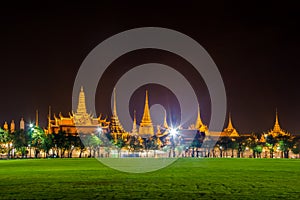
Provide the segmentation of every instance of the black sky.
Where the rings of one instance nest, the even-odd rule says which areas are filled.
[[[300,34],[300,7],[295,3],[276,4],[272,2],[245,4],[218,1],[210,4],[188,3],[184,4],[173,2],[164,5],[156,4],[140,5],[133,3],[119,3],[115,5],[86,3],[75,3],[70,1],[65,3],[37,5],[36,3],[27,4],[1,5],[0,10],[0,22],[1,26],[0,39],[0,60],[1,72],[0,84],[1,90],[0,121],[1,127],[4,121],[18,120],[23,116],[27,122],[34,120],[35,109],[39,109],[40,113],[41,123],[45,125],[48,105],[52,105],[52,110],[56,113],[61,112],[66,115],[71,110],[72,98],[72,89],[76,74],[83,60],[92,49],[105,39],[120,32],[133,28],[149,26],[165,27],[179,31],[191,37],[200,43],[208,52],[220,70],[226,88],[228,103],[228,109],[232,114],[234,124],[238,131],[246,133],[254,131],[261,132],[270,129],[273,125],[275,110],[277,106],[282,127],[293,133],[300,133],[300,100],[298,70],[300,66],[299,56]],[[207,101],[200,103],[203,113],[203,121],[208,123],[210,112]],[[166,55],[160,58],[163,63],[173,58]],[[148,57],[138,57],[137,61],[142,62]],[[137,62],[129,59],[123,61],[128,64]],[[101,112],[107,112],[104,107],[97,105]]]

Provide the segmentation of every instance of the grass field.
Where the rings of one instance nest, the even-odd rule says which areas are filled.
[[[182,158],[176,161],[171,165],[165,168],[154,172],[138,174],[133,174],[116,171],[105,166],[95,159],[51,159],[29,160],[0,160],[0,198],[5,199],[48,199],[52,198],[59,199],[148,199],[197,199],[201,198],[212,199],[269,199],[273,198],[292,199],[300,199],[300,160],[281,159],[210,159]]]

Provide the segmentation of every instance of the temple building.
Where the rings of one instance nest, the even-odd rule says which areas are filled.
[[[288,135],[288,136],[292,135],[290,133],[282,129],[281,128],[279,122],[278,113],[276,109],[275,121],[275,125],[274,123],[273,129],[269,130],[268,133],[262,135],[261,139],[260,140],[261,142],[265,142],[266,140],[265,136],[266,138],[268,135],[272,135],[273,137],[282,136]]]
[[[60,113],[58,117],[54,114],[54,119],[51,119],[51,111],[49,108],[48,123],[48,127],[47,132],[50,133],[57,133],[60,131],[75,135],[77,133],[81,133],[85,134],[96,133],[98,129],[98,128],[102,128],[102,132],[104,133],[108,132],[109,124],[109,122],[105,119],[107,118],[103,119],[102,120],[101,115],[99,117],[95,117],[91,114],[87,113],[85,99],[85,94],[83,88],[82,86],[79,94],[78,103],[78,104],[76,112],[69,113],[69,117],[65,117]]]
[[[200,132],[208,134],[209,133],[208,130],[207,124],[206,126],[202,121],[200,111],[200,107],[198,104],[198,109],[197,118],[195,124],[193,124],[188,128],[191,130],[199,130]]]
[[[281,128],[279,124],[278,113],[276,109],[275,123],[273,129],[268,132],[268,134],[273,136],[274,137],[275,137],[279,135],[289,135],[291,134],[282,129]]]
[[[136,122],[136,112],[134,109],[134,116],[133,125],[131,133],[133,135],[138,135],[137,123]]]
[[[231,118],[231,114],[229,113],[228,121],[228,125],[227,128],[224,129],[220,136],[223,137],[238,137],[240,136],[236,129],[233,127]]]
[[[148,100],[148,91],[146,91],[145,102],[143,117],[142,118],[139,129],[139,135],[144,138],[145,137],[149,137],[154,135],[154,129],[151,118],[150,113],[149,105]]]
[[[118,117],[117,113],[116,100],[116,91],[114,88],[113,97],[113,111],[109,126],[109,129],[112,136],[115,142],[117,142],[117,139],[120,138],[121,138],[126,142],[128,138],[129,134],[129,133],[125,131],[125,130],[121,124]]]

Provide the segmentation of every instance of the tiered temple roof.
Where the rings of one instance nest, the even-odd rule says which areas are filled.
[[[151,118],[150,113],[149,105],[148,100],[148,91],[146,91],[145,99],[145,103],[143,117],[140,124],[139,131],[139,135],[142,137],[146,137],[153,136],[154,134],[154,129]]]
[[[54,113],[54,119],[51,119],[51,112],[49,107],[48,124],[48,133],[57,133],[60,131],[65,131],[65,132],[70,134],[83,133],[87,134],[90,133],[95,133],[99,127],[101,127],[104,133],[108,131],[108,127],[109,123],[106,119],[101,119],[101,114],[99,117],[95,117],[91,114],[87,113],[85,100],[85,96],[84,91],[82,86],[79,94],[78,103],[78,104],[76,112],[69,113],[69,117],[64,117],[60,112],[58,118]]]
[[[234,137],[238,137],[240,136],[236,129],[233,127],[231,118],[231,114],[229,113],[228,121],[228,125],[227,128],[225,128],[221,134],[221,136]]]
[[[291,134],[282,129],[281,128],[279,124],[278,113],[276,109],[275,123],[273,129],[271,129],[268,133],[268,135],[273,135],[271,136],[275,137],[279,135],[289,135]]]

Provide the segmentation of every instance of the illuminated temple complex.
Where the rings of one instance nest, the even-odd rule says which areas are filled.
[[[167,120],[167,112],[165,111],[162,124],[153,124],[150,111],[149,102],[149,96],[148,91],[145,91],[144,109],[140,124],[137,124],[136,113],[134,109],[134,114],[132,130],[126,131],[123,127],[120,121],[117,113],[116,94],[116,89],[113,90],[113,103],[112,116],[109,118],[103,118],[87,112],[85,95],[83,87],[81,86],[78,97],[78,102],[76,111],[70,112],[68,116],[63,116],[60,112],[57,117],[54,113],[51,117],[51,111],[49,107],[48,122],[47,129],[44,129],[47,134],[56,134],[63,132],[74,136],[78,134],[84,135],[84,138],[91,134],[100,137],[100,131],[109,137],[109,142],[114,142],[115,146],[122,144],[123,149],[129,148],[132,143],[140,145],[139,148],[146,148],[146,143],[150,141],[155,143],[162,154],[164,147],[172,148],[172,140],[176,137],[180,138],[180,145],[185,148],[184,152],[179,155],[201,157],[205,156],[222,157],[239,157],[241,153],[236,149],[232,149],[229,156],[225,142],[223,141],[241,141],[247,138],[246,144],[250,140],[255,140],[260,145],[266,143],[270,136],[274,138],[288,136],[292,135],[280,127],[278,114],[276,109],[275,122],[273,128],[266,132],[261,134],[243,133],[239,133],[233,124],[231,114],[229,113],[227,126],[220,132],[211,132],[206,124],[201,120],[200,106],[198,105],[197,115],[194,123],[187,128],[181,127],[169,127]],[[271,146],[263,146],[260,156],[269,157],[281,157],[279,148],[279,144]],[[5,121],[3,128],[0,128],[0,132],[7,131],[13,134],[17,128],[13,119],[10,124]],[[214,146],[210,147],[197,147],[197,139],[201,144],[207,141],[215,141]],[[242,156],[251,157],[253,152],[246,146]],[[20,122],[20,130],[26,129],[23,117]],[[39,127],[38,122],[38,111],[36,114],[36,123],[35,127]],[[206,153],[211,151],[211,155]],[[194,151],[197,151],[196,155]],[[104,152],[103,148],[101,151]]]
[[[126,131],[123,127],[119,119],[117,114],[116,99],[116,91],[114,88],[113,97],[113,108],[112,115],[109,120],[106,118],[96,117],[92,114],[87,113],[86,105],[85,100],[85,94],[82,86],[79,95],[78,100],[78,104],[76,112],[72,111],[67,117],[62,115],[60,112],[58,116],[54,114],[52,119],[50,109],[49,109],[47,133],[56,133],[56,134],[60,131],[75,135],[77,133],[81,133],[86,134],[97,133],[100,127],[103,133],[110,133],[115,142],[119,137],[126,141],[129,135],[135,135],[141,138],[148,138],[156,135],[160,137],[164,136],[169,133],[170,128],[168,125],[166,111],[164,118],[163,126],[157,125],[156,132],[154,130],[154,126],[151,118],[149,104],[149,95],[147,90],[145,96],[144,109],[143,116],[139,125],[137,125],[136,114],[134,113],[133,127],[131,132]],[[202,121],[200,114],[200,108],[198,105],[198,114],[195,123],[191,125],[188,129],[184,129],[187,134],[189,130],[196,130],[209,134],[208,127]]]
[[[63,116],[60,112],[57,117],[54,113],[52,118],[50,109],[49,108],[48,123],[48,127],[45,129],[46,133],[52,134],[52,133],[56,134],[60,131],[70,134],[75,135],[78,133],[85,134],[90,134],[97,133],[101,127],[102,133],[110,133],[114,141],[121,137],[125,142],[131,134],[140,138],[149,138],[155,136],[158,138],[162,138],[169,135],[171,128],[167,122],[167,115],[165,111],[164,120],[161,125],[156,125],[156,132],[152,122],[149,105],[149,95],[147,90],[145,94],[144,110],[140,124],[137,124],[136,114],[134,110],[134,117],[131,131],[126,131],[123,127],[117,115],[116,98],[116,90],[113,91],[113,107],[112,116],[108,119],[101,116],[96,117],[92,114],[88,113],[86,108],[85,95],[83,87],[81,87],[78,98],[78,103],[76,111],[72,111],[68,116]],[[231,115],[229,112],[228,121],[228,125],[220,132],[210,132],[207,125],[204,124],[201,118],[200,107],[198,104],[197,117],[194,124],[192,124],[187,128],[183,128],[181,127],[177,128],[183,138],[189,142],[191,142],[196,131],[203,133],[208,136],[236,138],[242,136],[249,136],[252,134],[240,134],[234,127],[232,121]],[[271,135],[276,138],[279,135],[291,135],[291,134],[280,128],[277,110],[276,111],[275,122],[273,128],[261,136],[260,141],[265,142],[267,136]],[[15,128],[14,120],[11,120],[10,127],[6,121],[4,124],[2,130],[10,130],[10,132],[14,132]],[[25,129],[25,123],[22,117],[20,124],[20,129]]]
[[[223,132],[221,132],[220,136],[223,137],[221,136],[226,137],[238,137],[240,136],[236,129],[233,126],[231,118],[231,114],[229,113],[228,121],[228,125],[227,128],[224,129]]]
[[[107,132],[109,127],[109,123],[106,118],[102,119],[100,114],[100,116],[99,117],[95,117],[91,114],[87,113],[85,100],[85,96],[84,91],[82,86],[79,94],[78,105],[76,112],[69,113],[69,116],[67,117],[64,116],[60,113],[58,117],[54,114],[54,119],[51,119],[51,113],[49,108],[48,125],[48,133],[57,133],[61,131],[71,134],[82,133],[86,134],[91,133],[95,133],[100,126],[104,132]]]

